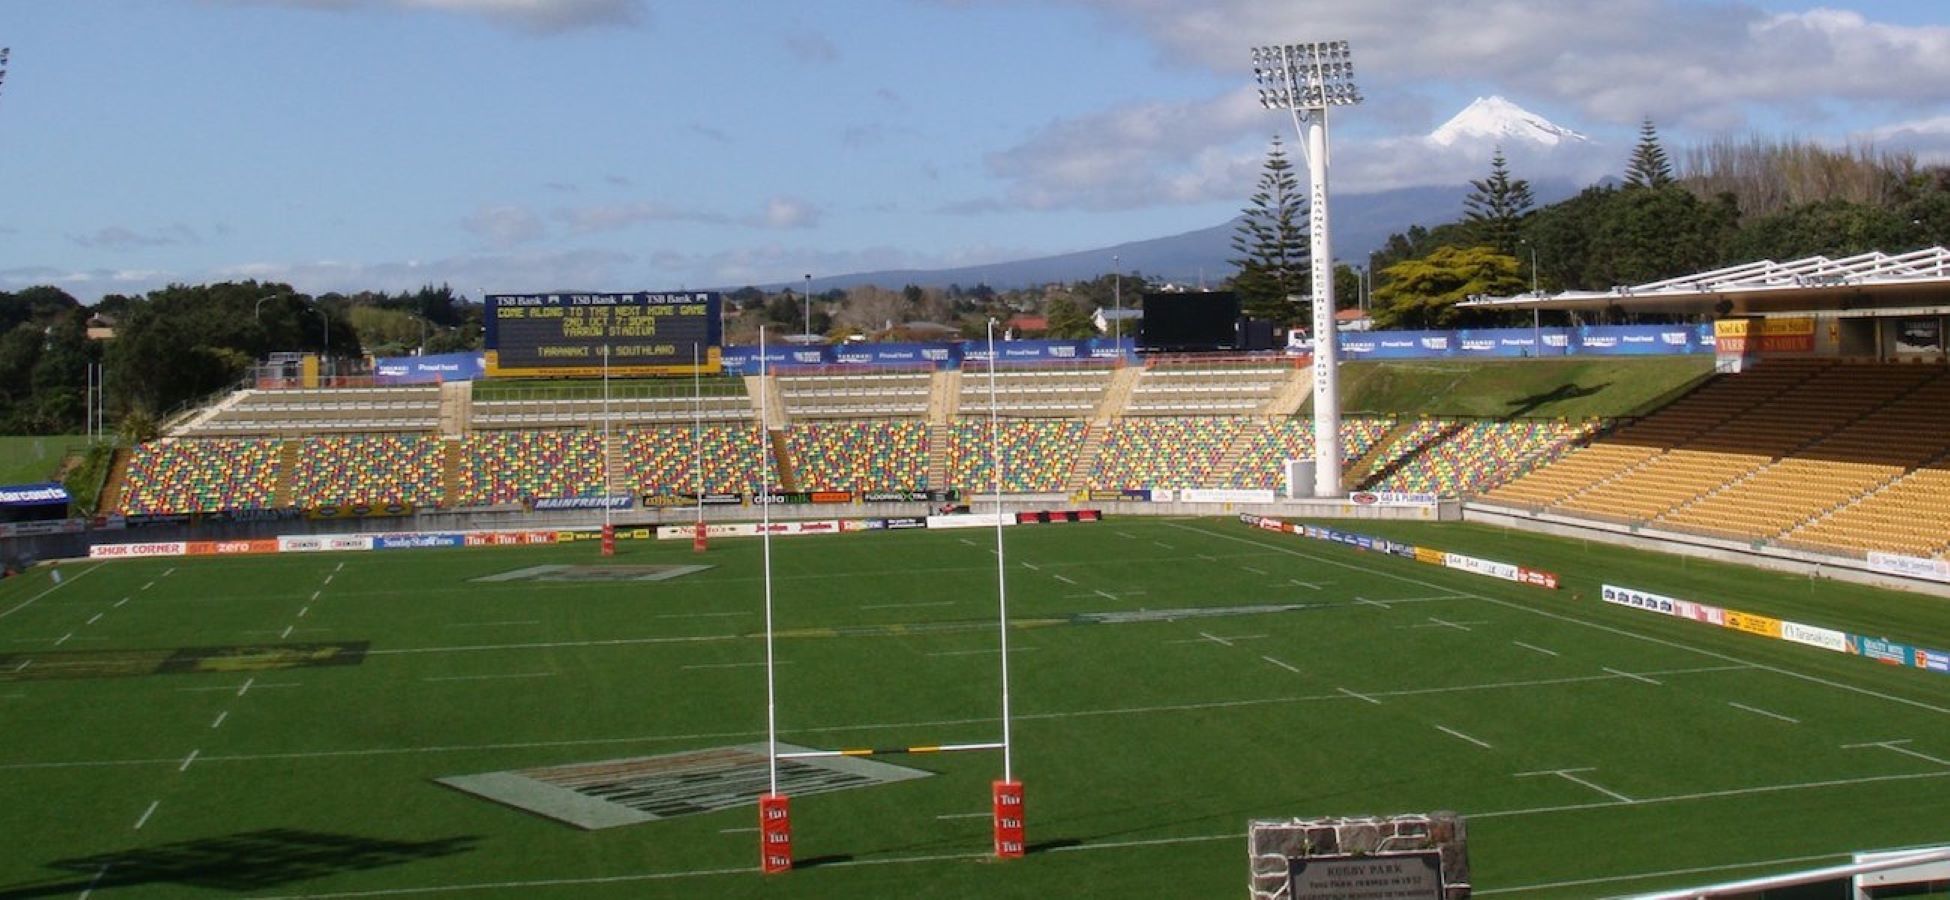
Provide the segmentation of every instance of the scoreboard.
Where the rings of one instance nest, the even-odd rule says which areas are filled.
[[[484,325],[486,375],[587,377],[603,375],[607,348],[608,372],[616,376],[650,376],[721,372],[722,296],[719,292],[637,293],[563,293],[487,295]]]

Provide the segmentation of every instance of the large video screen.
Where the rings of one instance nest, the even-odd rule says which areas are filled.
[[[586,377],[603,375],[607,347],[608,374],[621,377],[714,373],[721,371],[722,295],[716,292],[635,293],[560,293],[487,295],[485,322],[485,371],[488,376]]]
[[[1241,307],[1236,295],[1228,291],[1214,292],[1161,292],[1143,294],[1144,312],[1138,342],[1139,351],[1190,352],[1238,349],[1238,323]]]

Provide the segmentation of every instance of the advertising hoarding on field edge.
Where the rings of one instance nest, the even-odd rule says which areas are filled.
[[[485,319],[486,372],[487,376],[526,376],[597,377],[605,373],[605,347],[608,373],[618,377],[715,373],[721,369],[722,297],[717,291],[657,293],[561,293],[488,295]]]

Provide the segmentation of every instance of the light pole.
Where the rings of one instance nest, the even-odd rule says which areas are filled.
[[[805,307],[805,314],[804,337],[810,342],[810,310],[812,298],[811,289],[812,275],[808,273],[804,275],[805,285],[805,295],[804,299]]]
[[[278,299],[283,295],[273,294],[271,295],[266,295],[257,299],[254,306],[254,320],[261,322],[261,310],[262,304],[271,300]]]
[[[316,305],[311,308],[321,316],[322,326],[321,330],[323,345],[322,357],[327,369],[326,378],[331,378],[331,363],[329,339],[329,333],[330,325],[329,316],[322,305]]]
[[[1337,382],[1338,357],[1327,185],[1328,167],[1327,108],[1358,104],[1362,99],[1354,83],[1351,55],[1347,41],[1254,47],[1251,56],[1263,107],[1290,111],[1297,132],[1303,136],[1311,184],[1309,204],[1314,346],[1313,371],[1314,429],[1316,445],[1315,497],[1329,497],[1341,494],[1342,461]]]
[[[1113,319],[1114,333],[1114,345],[1121,361],[1122,356],[1121,341],[1121,276],[1120,257],[1114,253],[1113,258],[1114,280],[1114,308],[1115,314]]]
[[[1541,328],[1540,309],[1536,302],[1541,299],[1538,276],[1537,248],[1526,238],[1520,238],[1520,244],[1528,248],[1530,257],[1532,310],[1533,314],[1533,351],[1536,356],[1541,357],[1544,349],[1541,338]]]

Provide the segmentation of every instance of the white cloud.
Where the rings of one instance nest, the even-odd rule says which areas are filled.
[[[1269,133],[1274,126],[1244,89],[1204,102],[1141,105],[1050,123],[1018,146],[990,154],[985,161],[990,172],[1010,184],[1007,197],[998,201],[979,200],[949,206],[950,211],[972,212],[1004,207],[1047,209],[1077,207],[1100,210],[1132,208],[1162,202],[1196,202],[1228,195],[1240,172],[1237,161],[1214,147],[1256,128]],[[1167,196],[1158,196],[1161,181]]]
[[[236,5],[274,6],[337,11],[350,11],[372,9],[406,11],[430,11],[479,17],[523,31],[546,34],[582,28],[633,25],[647,17],[643,0],[221,0]]]
[[[686,209],[654,201],[634,202],[559,209],[553,214],[555,218],[565,223],[573,234],[586,234],[622,230],[647,223],[660,222],[692,222],[712,224],[721,224],[727,221],[724,216],[703,211]]]
[[[1507,0],[1454,0],[1436,5],[1419,0],[1324,0],[1302,4],[1231,0],[1181,4],[1148,0],[1072,0],[1131,20],[1164,48],[1165,55],[1248,77],[1248,48],[1271,42],[1346,39],[1354,46],[1357,79],[1372,98],[1427,79],[1479,83],[1510,95],[1573,106],[1598,121],[1629,126],[1648,114],[1662,123],[1725,127],[1746,123],[1755,105],[1805,113],[1807,101],[1872,102],[1922,106],[1950,101],[1950,27],[1881,24],[1854,12],[1823,9],[1774,15],[1749,4],[1671,0],[1586,0],[1518,3]]]
[[[812,64],[830,64],[839,61],[841,54],[838,46],[821,33],[804,28],[798,28],[787,34],[784,39],[784,46],[791,55],[802,62]]]
[[[201,243],[200,237],[194,229],[181,223],[139,232],[121,225],[106,226],[89,235],[70,235],[68,240],[82,247],[119,252],[125,252],[149,248]]]
[[[468,216],[461,223],[465,230],[480,237],[492,247],[505,248],[539,239],[546,235],[546,227],[541,218],[527,208],[513,205],[482,207]]]
[[[822,215],[818,208],[800,199],[786,196],[777,196],[768,200],[762,212],[749,223],[760,227],[780,229],[814,227]]]
[[[1862,136],[1877,147],[1890,148],[1898,147],[1914,152],[1920,163],[1932,165],[1950,165],[1950,114],[1896,123],[1876,129]]]

